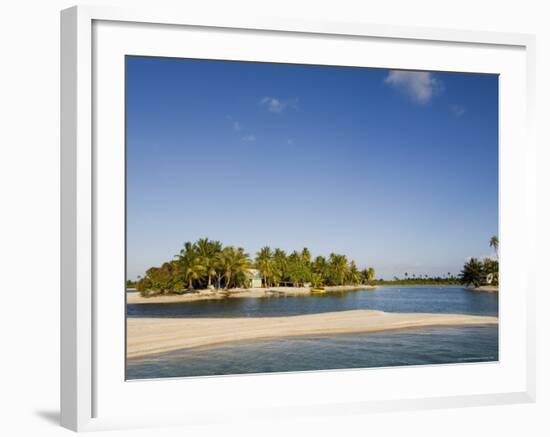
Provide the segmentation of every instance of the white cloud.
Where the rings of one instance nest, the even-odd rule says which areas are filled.
[[[279,98],[273,97],[264,97],[260,100],[260,104],[264,107],[269,111],[275,113],[281,113],[289,107],[296,107],[298,99],[288,100],[284,100]]]
[[[243,131],[243,127],[241,123],[230,115],[229,115],[225,118],[231,123],[231,127],[234,132],[238,133]],[[245,142],[255,142],[256,138],[254,134],[253,133],[249,133],[241,137],[241,140]]]
[[[426,104],[440,91],[442,86],[439,80],[436,79],[432,73],[428,72],[413,71],[391,70],[383,82],[388,84],[404,92],[415,102],[421,104]]]
[[[466,111],[465,108],[459,105],[455,104],[450,104],[449,107],[450,111],[456,116],[459,117],[463,115]]]
[[[226,118],[231,124],[232,129],[236,132],[238,132],[242,130],[242,126],[239,121],[232,117],[233,116],[228,115]]]

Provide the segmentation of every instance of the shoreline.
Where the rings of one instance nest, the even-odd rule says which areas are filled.
[[[208,300],[218,300],[232,298],[265,298],[279,295],[282,296],[307,296],[311,295],[311,288],[307,287],[272,287],[266,288],[231,289],[226,291],[220,290],[200,290],[179,295],[162,295],[147,297],[142,297],[137,291],[127,292],[127,304],[178,303],[190,302]],[[377,286],[367,285],[345,285],[343,286],[329,286],[325,287],[326,293],[350,291],[369,290],[374,290]]]
[[[472,291],[481,292],[489,292],[494,293],[499,291],[499,287],[498,286],[490,285],[486,285],[484,286],[474,287],[472,288],[468,287],[467,289]]]
[[[277,317],[201,318],[127,318],[127,358],[131,359],[183,349],[190,349],[238,341],[286,337],[377,332],[410,328],[444,326],[461,326],[491,324],[498,324],[498,317],[455,314],[425,313],[391,313],[373,310],[352,310],[336,312]]]

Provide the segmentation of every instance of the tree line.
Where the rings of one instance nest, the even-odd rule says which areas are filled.
[[[165,262],[159,267],[152,267],[147,270],[144,277],[138,277],[138,281],[128,281],[127,286],[136,288],[144,295],[181,293],[189,290],[214,288],[227,290],[231,288],[249,288],[251,280],[251,269],[257,269],[261,277],[262,286],[269,287],[283,285],[302,286],[308,283],[315,287],[328,286],[369,284],[374,285],[395,284],[410,285],[447,284],[482,285],[487,275],[492,274],[493,278],[492,284],[498,285],[498,253],[499,241],[495,235],[488,244],[495,250],[497,259],[485,258],[481,260],[472,257],[465,263],[458,277],[451,275],[432,277],[406,273],[404,278],[395,277],[391,280],[375,279],[375,270],[371,267],[360,270],[354,260],[350,261],[344,254],[331,253],[328,257],[318,256],[313,258],[308,248],[288,254],[282,249],[265,246],[258,251],[253,260],[242,247],[223,246],[221,242],[203,238],[193,242],[186,242],[180,252],[173,260]]]
[[[193,242],[186,242],[180,252],[173,260],[165,262],[159,267],[151,267],[135,282],[129,281],[127,285],[136,287],[142,295],[150,295],[180,293],[196,289],[214,288],[227,290],[231,288],[245,288],[250,287],[251,269],[258,270],[264,288],[282,285],[302,286],[308,283],[316,287],[336,285],[357,285],[372,282],[375,278],[374,268],[359,269],[354,261],[349,261],[345,255],[332,253],[327,257],[318,256],[313,259],[308,248],[288,254],[282,249],[265,246],[257,252],[253,260],[242,247],[223,246],[221,242],[203,238]]]
[[[445,275],[434,275],[410,273],[405,272],[404,277],[395,276],[391,279],[386,279],[380,278],[373,281],[372,285],[457,285],[461,284],[459,277],[453,275],[449,272]]]

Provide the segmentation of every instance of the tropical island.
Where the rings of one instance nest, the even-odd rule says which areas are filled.
[[[193,242],[186,242],[178,255],[158,267],[151,267],[136,281],[127,280],[127,289],[135,288],[139,293],[128,298],[128,303],[139,303],[152,302],[167,303],[238,297],[263,297],[275,295],[303,295],[371,289],[381,286],[413,286],[426,285],[443,286],[462,285],[476,291],[498,291],[498,239],[495,235],[490,241],[490,245],[495,251],[497,259],[487,257],[481,260],[474,258],[468,259],[457,277],[449,272],[443,276],[420,275],[405,273],[403,279],[396,276],[389,280],[375,278],[375,271],[372,266],[359,270],[355,261],[349,261],[346,255],[331,253],[328,257],[320,256],[313,258],[308,247],[288,254],[282,249],[265,246],[257,252],[253,260],[242,247],[224,246],[221,242],[203,238]]]
[[[370,283],[374,281],[375,272],[372,266],[359,271],[355,261],[348,261],[346,255],[331,253],[328,258],[319,255],[313,259],[308,247],[288,254],[283,250],[277,248],[273,250],[267,246],[260,249],[253,260],[242,247],[225,246],[220,242],[202,238],[194,242],[186,242],[180,252],[173,260],[165,262],[159,267],[149,268],[143,277],[134,282],[127,282],[127,287],[134,287],[140,292],[140,297],[145,299],[155,297],[157,301],[171,302],[179,300],[187,300],[234,297],[260,297],[271,294],[297,295],[370,288],[375,288]],[[131,300],[135,303],[144,301],[135,297]]]

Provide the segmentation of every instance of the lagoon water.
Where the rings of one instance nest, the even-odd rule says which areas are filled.
[[[425,287],[382,287],[372,290],[352,291],[310,296],[299,296],[259,298],[234,298],[221,300],[199,301],[180,303],[146,304],[127,304],[127,316],[132,317],[256,317],[296,315],[362,309],[369,309],[393,312],[449,313],[498,316],[498,293],[475,292],[459,287]]]
[[[127,369],[127,379],[134,379],[254,373],[361,368],[431,364],[437,364],[498,361],[498,328],[493,325],[474,327],[454,327],[415,329],[379,333],[306,337],[245,342],[189,351],[184,350],[129,361]]]
[[[178,351],[130,360],[127,366],[127,379],[136,379],[273,372],[360,368],[432,364],[498,361],[498,326],[439,327],[410,329],[377,333],[302,337],[239,342],[199,349]],[[498,293],[473,292],[459,287],[382,287],[377,289],[300,297],[277,297],[261,299],[236,298],[214,301],[189,302],[181,304],[144,304],[128,305],[127,311],[128,317],[262,317],[307,314],[358,309],[373,309],[391,312],[422,312],[485,315],[498,316]]]

